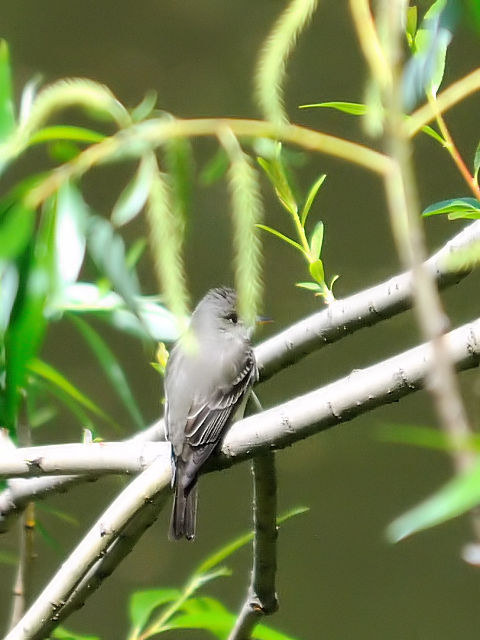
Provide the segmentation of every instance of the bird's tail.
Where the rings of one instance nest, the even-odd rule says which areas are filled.
[[[172,540],[177,540],[183,537],[189,540],[193,540],[195,536],[197,504],[197,483],[196,480],[185,489],[180,482],[176,481],[172,512],[170,524],[169,538]]]

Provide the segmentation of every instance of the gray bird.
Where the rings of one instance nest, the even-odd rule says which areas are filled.
[[[250,338],[250,332],[238,317],[236,309],[236,293],[232,288],[219,287],[208,291],[193,312],[188,333],[176,343],[168,360],[165,377],[165,394],[166,398],[165,421],[167,437],[172,446],[174,499],[169,537],[176,540],[185,537],[190,540],[195,537],[197,498],[197,478],[200,469],[214,451],[234,417],[244,405],[249,391],[258,378],[258,372]]]

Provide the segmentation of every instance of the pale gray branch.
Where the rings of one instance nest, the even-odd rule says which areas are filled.
[[[222,448],[222,455],[210,466],[210,470],[232,464],[248,457],[252,457],[268,449],[285,447],[314,433],[349,420],[376,407],[396,400],[421,388],[431,362],[431,345],[422,345],[363,370],[356,370],[347,377],[273,408],[235,423],[226,435]],[[137,539],[147,526],[142,516],[142,508],[149,509],[151,500],[157,500],[162,489],[168,486],[171,473],[170,464],[162,459],[162,463],[155,463],[131,482],[106,511],[62,566],[17,626],[11,631],[6,640],[30,640],[44,637],[46,628],[52,629],[61,617],[65,601],[70,609],[81,604],[101,582],[106,572],[105,555],[117,536],[121,535],[128,522],[130,538]],[[478,366],[480,358],[480,320],[461,327],[446,336],[447,348],[458,370]],[[93,585],[91,589],[86,588],[86,574]],[[96,576],[88,573],[96,564]],[[108,573],[114,569],[116,565],[109,563]],[[72,596],[76,588],[79,595],[78,600]],[[119,560],[126,554],[121,552],[117,554]]]
[[[341,300],[293,325],[255,347],[255,352],[261,375],[261,380],[268,378],[281,369],[296,362],[316,349],[335,341],[356,330],[377,323],[411,307],[412,283],[411,273],[407,272],[394,277],[387,281]],[[9,481],[7,489],[0,493],[0,533],[6,530],[11,516],[21,511],[30,496],[34,499],[39,499],[52,493],[64,491],[81,480],[81,477],[47,478]],[[456,251],[463,249],[480,240],[480,221],[474,221],[449,241],[427,261],[427,265],[435,276],[439,287],[446,287],[460,281],[468,272],[459,270],[453,271],[448,264],[448,258]],[[145,430],[135,435],[130,441],[164,440],[164,426],[162,418]]]
[[[42,638],[47,634],[46,627],[52,628],[58,624],[59,615],[65,603],[91,567],[105,554],[128,523],[146,503],[161,500],[161,491],[169,485],[171,474],[170,465],[154,463],[133,480],[120,494],[106,510],[59,569],[54,577],[32,605],[22,619],[8,634],[5,639],[12,640],[16,639],[31,640]],[[160,507],[156,504],[157,514]]]
[[[159,456],[169,460],[170,454],[170,449],[167,443],[157,442],[102,442],[98,443],[76,443],[30,447],[10,449],[3,454],[0,446],[0,478],[39,476],[58,474],[87,474],[95,477],[106,473],[136,474],[146,469]]]

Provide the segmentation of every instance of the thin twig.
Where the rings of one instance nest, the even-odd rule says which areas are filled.
[[[12,596],[12,603],[10,623],[9,628],[13,628],[24,615],[30,596],[34,556],[35,504],[29,501],[19,523],[19,558]],[[17,434],[19,443],[24,446],[31,446],[31,430],[28,417],[25,398],[22,396]],[[14,455],[15,449],[9,441],[3,448],[8,450],[8,456]]]
[[[249,640],[252,632],[256,625],[264,615],[270,615],[278,609],[278,602],[275,585],[277,528],[276,521],[277,499],[277,487],[274,452],[267,452],[254,458],[252,462],[252,468],[254,479],[254,520],[253,565],[250,583],[246,599],[230,635],[228,640]]]

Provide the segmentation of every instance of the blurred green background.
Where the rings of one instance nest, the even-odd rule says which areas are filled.
[[[480,622],[478,599],[480,574],[459,559],[460,548],[471,538],[466,517],[392,546],[384,541],[384,527],[396,516],[449,478],[450,462],[443,454],[379,442],[378,427],[390,423],[432,425],[435,421],[427,396],[421,393],[277,453],[281,511],[299,504],[310,506],[310,512],[286,523],[280,533],[278,567],[279,614],[267,622],[299,639],[476,639]],[[127,105],[137,104],[148,89],[158,90],[160,107],[180,117],[222,116],[259,117],[252,95],[252,74],[260,46],[285,3],[273,0],[227,2],[219,0],[143,0],[137,4],[121,0],[16,0],[2,3],[0,35],[10,44],[17,92],[39,71],[46,82],[67,76],[87,76],[105,84]],[[125,637],[127,596],[133,590],[153,586],[179,586],[203,556],[250,526],[251,479],[248,463],[225,472],[202,478],[198,538],[194,544],[167,542],[167,536],[168,508],[114,575],[86,605],[68,621],[68,626],[110,640]],[[318,155],[302,155],[299,180],[304,189],[321,173],[329,174],[311,215],[326,222],[324,260],[328,274],[340,273],[335,295],[343,297],[397,273],[399,268],[389,229],[381,181],[357,167]],[[292,121],[370,144],[361,131],[361,120],[327,110],[298,110],[299,104],[332,100],[363,101],[365,69],[349,19],[346,2],[324,2],[299,42],[289,66],[286,101]],[[275,377],[258,390],[265,407],[347,374],[417,343],[418,335],[411,313],[345,339]],[[211,286],[231,283],[231,240],[226,189],[221,183],[207,189],[196,184],[186,252],[189,282],[195,301]],[[112,477],[48,500],[54,507],[80,514],[81,527],[71,527],[43,514],[41,518],[59,543],[55,548],[39,542],[35,573],[36,590],[45,584],[68,551],[126,481]],[[265,312],[276,320],[267,333],[273,333],[318,308],[321,302],[292,284],[305,278],[304,266],[290,249],[272,237],[265,237]],[[127,425],[107,384],[103,390],[89,355],[71,326],[58,324],[51,327],[43,354],[117,419]],[[445,198],[468,195],[447,154],[428,137],[416,141],[416,165],[422,207]],[[148,423],[162,413],[160,379],[148,363],[154,358],[132,339],[103,332],[121,360]],[[477,95],[451,111],[447,118],[461,151],[470,161],[477,145],[480,99]],[[100,170],[86,180],[87,192],[98,211],[107,214],[132,171],[128,167]],[[446,84],[472,69],[479,60],[479,35],[460,24],[447,58]],[[209,590],[234,611],[240,606],[249,576],[250,558],[246,549],[229,561],[235,575],[212,584]],[[479,275],[475,274],[443,296],[454,326],[475,317]],[[43,441],[79,441],[80,432],[66,413],[36,436]],[[427,222],[428,244],[433,250],[464,225],[435,219]],[[476,371],[461,376],[473,422],[478,422],[479,384]],[[263,182],[268,224],[288,230],[288,218]],[[2,567],[0,580],[1,624],[8,613],[13,569]],[[144,293],[156,292],[152,266],[147,255],[139,269]],[[215,150],[211,141],[195,143],[196,164],[200,169]],[[45,160],[36,150],[23,163],[26,172]],[[141,218],[127,228],[127,240],[145,231]],[[2,548],[15,550],[16,530],[1,537]],[[118,433],[105,431],[103,437],[118,438]],[[7,176],[2,191],[14,176]],[[196,631],[185,637],[200,638]]]

